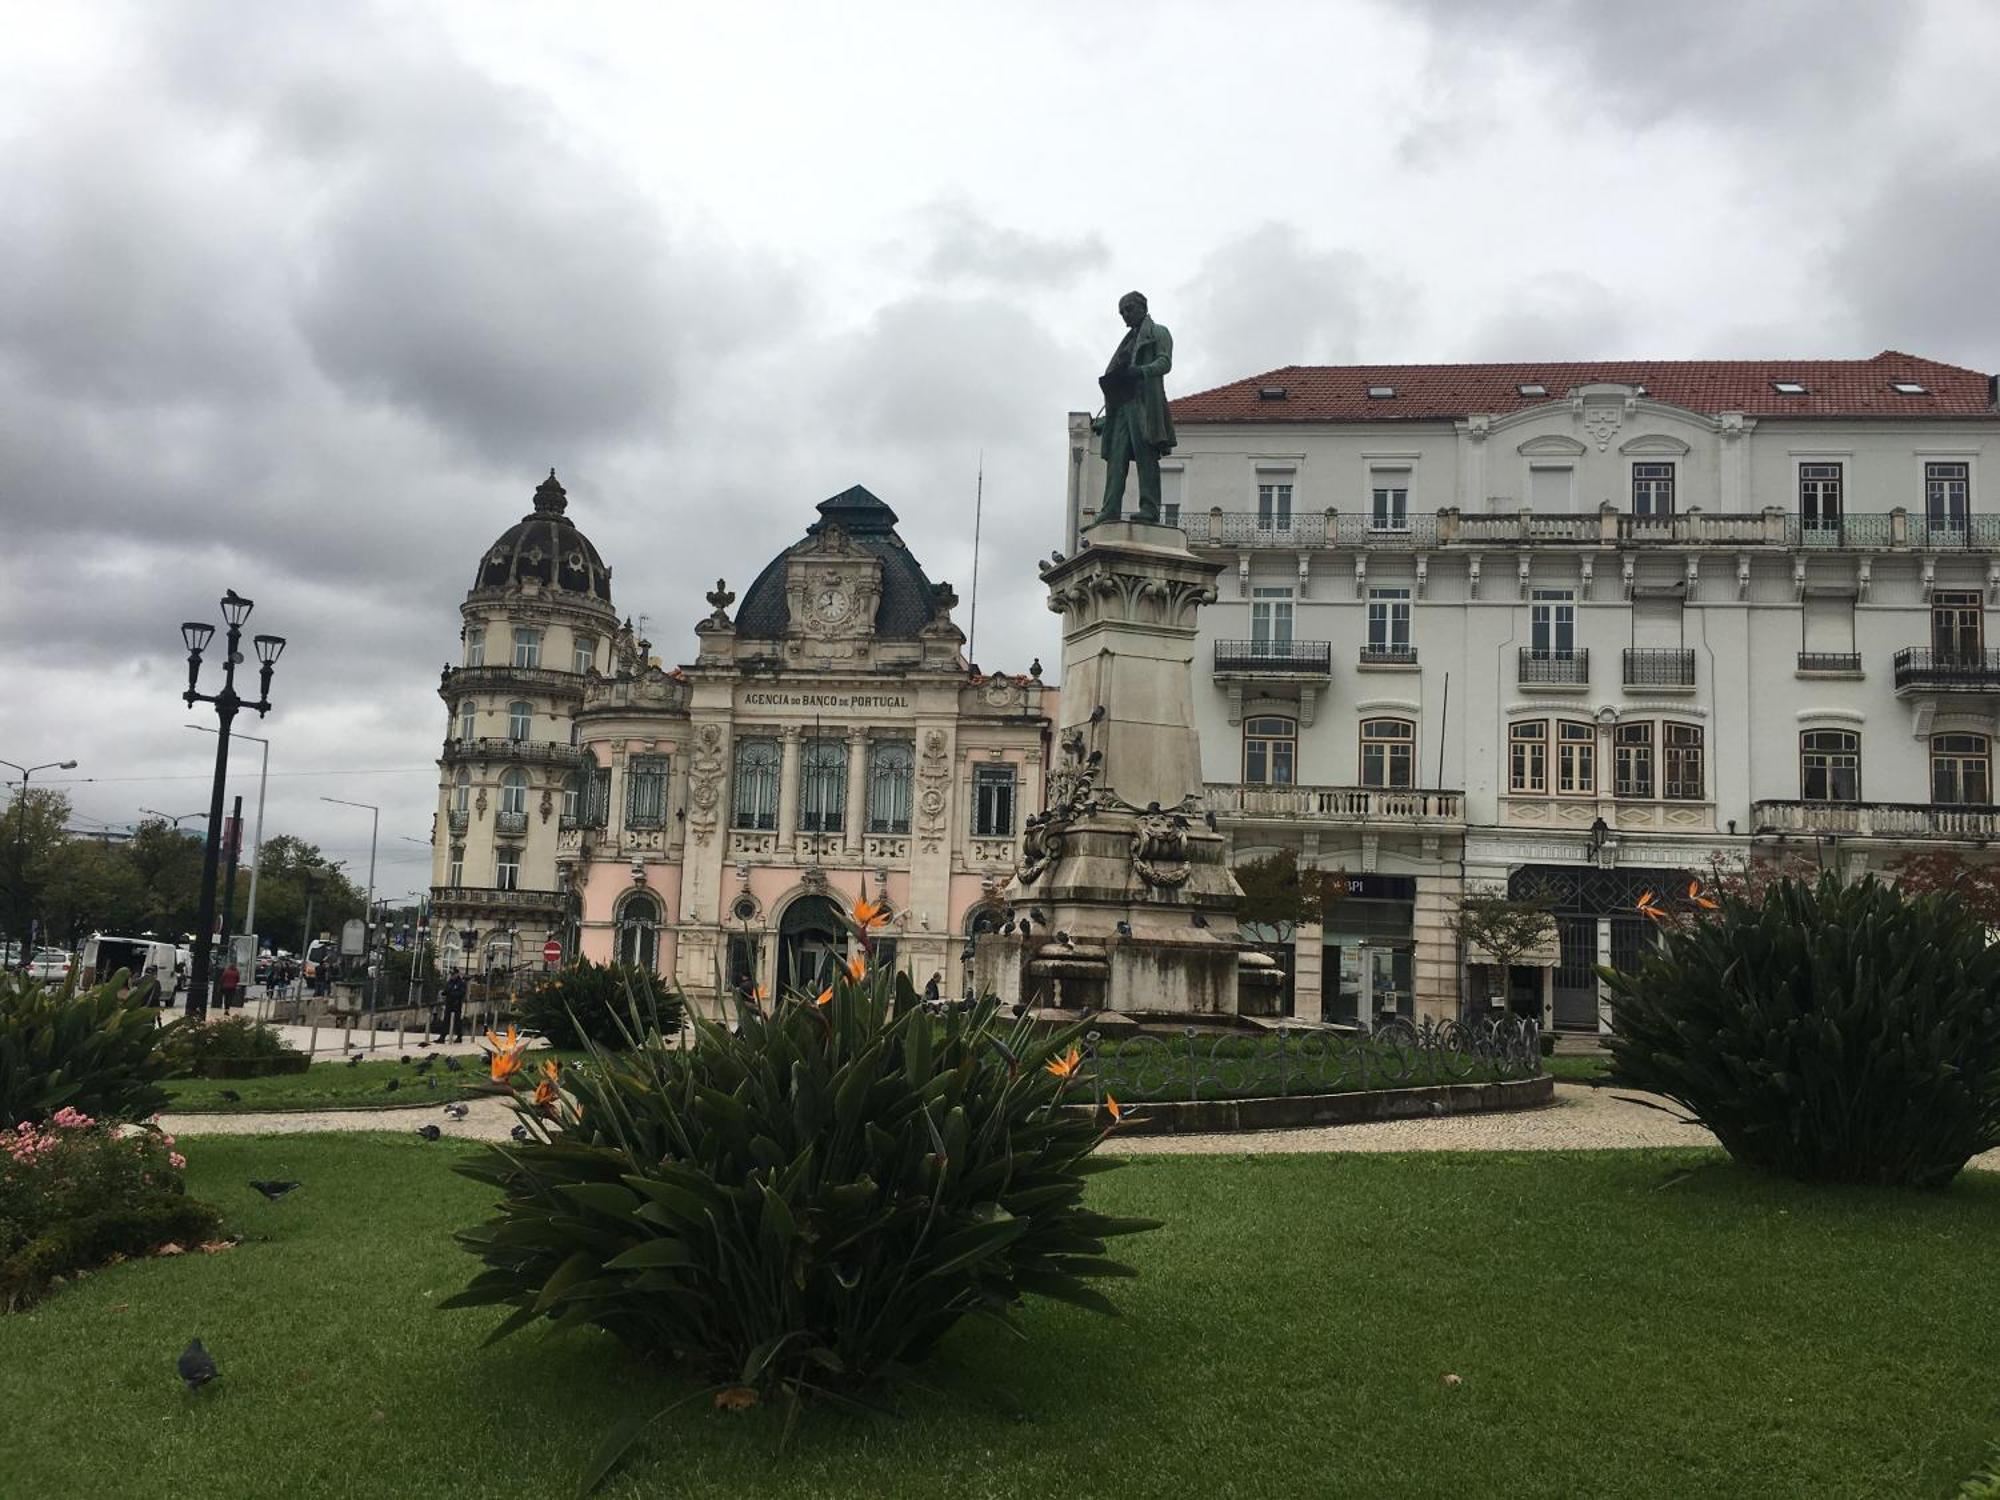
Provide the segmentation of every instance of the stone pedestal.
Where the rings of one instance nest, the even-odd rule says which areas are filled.
[[[1092,529],[1077,555],[1043,569],[1051,609],[1065,617],[1059,756],[1050,774],[1049,808],[1024,828],[1023,865],[1006,894],[1028,931],[983,935],[976,944],[975,979],[981,990],[1034,1006],[1232,1016],[1240,1012],[1239,985],[1282,982],[1268,957],[1243,950],[1234,913],[1241,892],[1226,863],[1226,846],[1203,812],[1199,742],[1194,726],[1192,665],[1198,608],[1214,600],[1219,566],[1192,556],[1179,529],[1122,521]]]

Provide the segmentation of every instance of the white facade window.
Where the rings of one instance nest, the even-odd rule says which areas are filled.
[[[732,808],[732,827],[745,830],[771,831],[777,828],[780,786],[781,754],[778,742],[767,739],[744,739],[737,745]]]
[[[1938,657],[1958,661],[1980,662],[1983,654],[1983,607],[1981,595],[1978,591],[1938,590],[1933,592],[1931,600],[1932,649]]]
[[[1380,532],[1405,532],[1409,530],[1408,501],[1410,476],[1408,470],[1378,470],[1371,473],[1371,504],[1369,520],[1369,530]]]
[[[981,765],[975,767],[973,777],[973,836],[984,838],[1011,837],[1015,831],[1016,769],[1013,765]]]
[[[464,665],[468,667],[479,667],[485,665],[485,631],[483,627],[469,627],[465,633]]]
[[[527,777],[525,772],[518,768],[510,768],[502,773],[500,781],[500,803],[499,810],[502,814],[525,815],[527,808]]]
[[[533,712],[532,707],[527,701],[515,700],[508,705],[508,739],[516,743],[528,740],[532,732]]]
[[[470,805],[470,771],[462,766],[456,773],[453,794],[452,811],[461,814],[468,814]]]
[[[911,826],[911,805],[914,769],[914,746],[904,741],[881,741],[870,745],[866,811],[868,832],[876,834],[908,834]]]
[[[1654,756],[1654,724],[1648,720],[1618,724],[1613,731],[1614,769],[1614,796],[1622,799],[1653,800],[1655,787]]]
[[[460,845],[450,845],[449,850],[446,884],[455,888],[464,885],[464,847]]]
[[[1258,785],[1291,785],[1295,783],[1297,740],[1297,725],[1294,719],[1275,716],[1257,716],[1244,721],[1244,782]]]
[[[462,702],[459,708],[458,738],[469,741],[476,737],[476,705],[474,700],[468,699]]]
[[[1945,533],[1962,538],[1967,526],[1969,503],[1969,465],[1964,462],[1928,462],[1924,465],[1926,522],[1932,534]]]
[[[1410,720],[1397,718],[1375,718],[1363,720],[1360,726],[1360,760],[1362,785],[1373,788],[1410,788],[1414,783],[1415,726]]]
[[[1799,464],[1799,497],[1798,510],[1802,527],[1808,531],[1838,531],[1843,512],[1844,463],[1825,461]]]
[[[495,883],[499,890],[512,891],[520,889],[520,849],[516,846],[501,846],[496,850]]]
[[[1535,465],[1529,469],[1529,509],[1538,514],[1568,514],[1573,512],[1574,470],[1570,465]]]
[[[1575,609],[1573,592],[1566,589],[1534,589],[1531,596],[1531,654],[1535,659],[1556,660],[1573,659],[1575,650]]]
[[[579,769],[573,772],[565,779],[561,817],[561,825],[566,828],[580,826],[589,779],[587,771]]]
[[[1367,645],[1370,653],[1382,655],[1407,655],[1410,649],[1411,606],[1409,588],[1370,588],[1367,610]]]
[[[1949,733],[1930,736],[1932,799],[1933,804],[1985,806],[1991,804],[1991,762],[1990,739],[1981,734]]]
[[[1810,802],[1852,802],[1860,800],[1860,736],[1852,731],[1827,729],[1804,731],[1800,737],[1801,774],[1801,799]]]
[[[571,671],[580,674],[590,671],[595,665],[597,642],[593,636],[578,634],[573,637]]]
[[[1595,794],[1596,728],[1590,723],[1564,720],[1558,722],[1557,794],[1563,796],[1590,796]]]
[[[801,745],[799,830],[813,833],[838,833],[844,831],[847,778],[847,748],[844,740],[816,737],[804,741]]]
[[[1284,531],[1291,529],[1294,486],[1292,474],[1260,474],[1257,486],[1257,525],[1260,530]]]
[[[1289,646],[1293,638],[1294,592],[1290,586],[1276,587],[1254,587],[1252,593],[1252,640],[1255,647]]]
[[[1675,514],[1675,463],[1668,461],[1635,462],[1632,466],[1632,512],[1635,516],[1666,517]]]
[[[1535,720],[1512,724],[1509,733],[1509,791],[1516,795],[1546,795],[1548,788],[1547,763],[1547,721]]]
[[[1181,468],[1163,467],[1161,474],[1161,520],[1164,525],[1176,527],[1181,526],[1181,515],[1185,490],[1185,471]]]
[[[627,805],[625,824],[628,828],[643,829],[658,828],[664,825],[670,762],[666,756],[645,755],[633,757],[628,763],[626,774]]]
[[[1704,733],[1702,726],[1668,721],[1661,725],[1663,772],[1661,795],[1668,800],[1702,800],[1705,792]]]
[[[513,665],[518,668],[534,668],[540,665],[542,633],[537,629],[517,626],[513,631]]]

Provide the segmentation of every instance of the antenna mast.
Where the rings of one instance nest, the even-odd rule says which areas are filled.
[[[976,638],[980,535],[983,512],[983,449],[979,455],[975,505],[975,526],[967,658],[976,664]]]

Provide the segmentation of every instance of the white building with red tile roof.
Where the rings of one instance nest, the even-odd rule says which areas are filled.
[[[1714,867],[1802,857],[1860,871],[1941,846],[1979,857],[2000,834],[1992,783],[2000,656],[1985,640],[1985,613],[2000,597],[2000,427],[1994,376],[1893,351],[1860,360],[1524,362],[1484,365],[1285,367],[1173,401],[1177,446],[1163,464],[1163,502],[1195,550],[1226,565],[1219,602],[1203,612],[1196,697],[1209,799],[1243,860],[1287,849],[1336,879],[1323,928],[1268,934],[1292,968],[1294,1012],[1326,1019],[1457,1015],[1462,1001],[1507,998],[1568,1029],[1600,1026],[1597,966],[1633,963],[1648,929],[1632,907],[1643,890],[1679,891]],[[1452,922],[1465,895],[1484,890],[1545,893],[1557,907],[1559,936],[1535,971],[1467,972]],[[1068,546],[1104,483],[1086,413],[1071,414]]]

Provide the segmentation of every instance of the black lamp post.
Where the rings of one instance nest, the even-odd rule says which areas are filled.
[[[21,790],[17,821],[14,876],[17,884],[14,924],[19,927],[19,967],[25,974],[32,958],[29,928],[32,924],[25,860],[25,837],[29,787],[34,772],[49,769],[74,769],[78,763],[73,759],[27,767],[6,760],[0,763],[20,773]],[[0,968],[4,968],[4,954],[0,952]]]
[[[254,708],[262,718],[271,708],[268,695],[274,667],[287,642],[281,636],[257,635],[253,642],[260,664],[259,698],[254,703],[241,698],[234,686],[235,668],[244,661],[239,651],[243,626],[254,606],[251,600],[240,597],[231,588],[220,602],[227,629],[223,684],[218,694],[203,694],[197,688],[202,656],[214,633],[214,627],[204,622],[186,622],[180,627],[189,653],[186,704],[213,703],[219,720],[216,758],[201,879],[197,940],[187,1010],[191,1019],[204,1019],[210,1004],[213,932],[216,912],[216,893],[231,726],[239,709]]]

